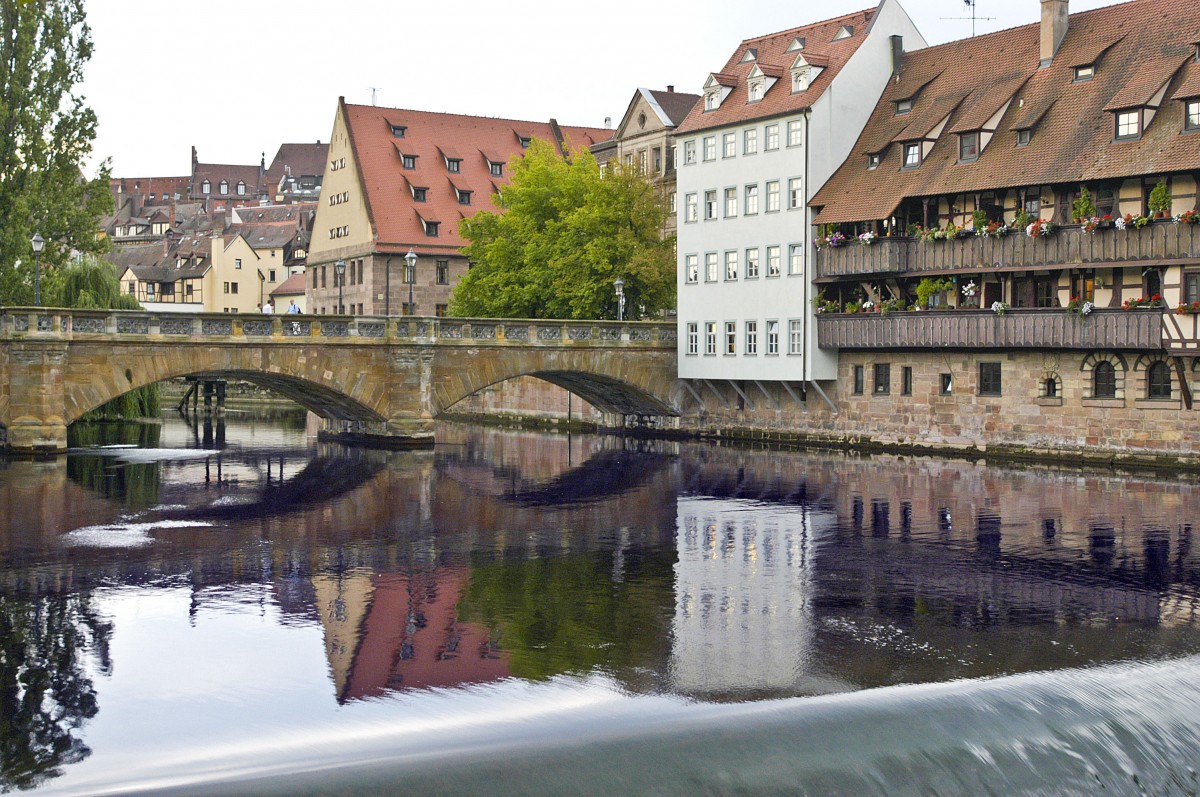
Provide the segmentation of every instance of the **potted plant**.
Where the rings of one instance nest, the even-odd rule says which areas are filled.
[[[1081,187],[1080,195],[1073,203],[1073,207],[1072,218],[1074,222],[1080,223],[1095,217],[1097,212],[1092,196],[1086,187]]]
[[[1151,191],[1148,200],[1148,208],[1152,217],[1158,219],[1165,218],[1170,207],[1171,202],[1171,198],[1169,190],[1165,181],[1160,180]]]
[[[930,301],[934,295],[943,293],[953,289],[953,284],[950,280],[945,278],[937,279],[926,277],[919,282],[916,289],[918,304],[918,308],[925,309],[930,306]]]
[[[988,221],[986,212],[981,209],[977,209],[972,212],[973,222],[973,227],[975,235],[984,235],[988,226]]]
[[[1091,313],[1094,308],[1093,302],[1084,300],[1078,296],[1072,296],[1069,301],[1065,309],[1068,315],[1085,317]]]

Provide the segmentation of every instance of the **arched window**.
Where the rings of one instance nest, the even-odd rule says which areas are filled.
[[[1116,374],[1114,366],[1109,362],[1103,361],[1096,364],[1093,370],[1093,398],[1116,398]]]
[[[1044,396],[1048,398],[1054,398],[1058,396],[1058,380],[1054,377],[1047,377],[1044,382]]]
[[[1165,361],[1159,360],[1150,365],[1147,374],[1147,397],[1151,399],[1170,399],[1172,395],[1170,368]]]
[[[211,191],[211,183],[207,180],[202,181],[201,189],[202,193],[208,195]]]
[[[227,180],[222,180],[219,185],[219,190],[221,195],[227,195],[229,186]]]
[[[236,193],[240,196],[244,196],[246,192],[246,186],[244,181],[238,181],[236,188]]]

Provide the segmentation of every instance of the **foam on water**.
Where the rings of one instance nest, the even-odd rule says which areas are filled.
[[[150,532],[159,529],[208,527],[213,524],[198,521],[172,520],[164,520],[144,523],[120,523],[97,525],[80,528],[67,533],[61,539],[63,545],[74,547],[121,548],[137,548],[152,544],[156,541]]]

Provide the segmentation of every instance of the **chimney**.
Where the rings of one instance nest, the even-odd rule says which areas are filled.
[[[903,37],[900,35],[890,35],[891,53],[891,66],[892,68],[891,75],[898,78],[900,74],[904,52],[903,47]]]
[[[1049,67],[1067,32],[1068,26],[1068,0],[1041,0],[1040,53],[1040,68]]]
[[[674,93],[675,89],[674,85],[668,85],[667,88],[667,92],[670,93]]]

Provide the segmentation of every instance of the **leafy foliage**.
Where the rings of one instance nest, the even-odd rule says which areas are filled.
[[[471,243],[463,249],[474,265],[455,288],[449,309],[453,315],[485,317],[588,319],[617,317],[614,280],[623,279],[627,318],[648,317],[675,306],[674,238],[663,239],[661,232],[668,212],[662,193],[633,168],[617,165],[602,173],[589,151],[579,150],[564,160],[550,143],[535,140],[522,158],[515,158],[511,166],[514,177],[496,200],[503,213],[482,212],[461,222],[462,235]]]
[[[4,35],[0,39],[0,279],[0,304],[32,304],[34,262],[31,239],[36,231],[47,241],[40,259],[44,275],[74,252],[101,252],[106,243],[95,236],[99,218],[112,209],[107,161],[91,181],[84,178],[80,167],[91,152],[97,124],[95,114],[74,91],[93,49],[82,0],[47,0],[35,3],[0,0]]]

